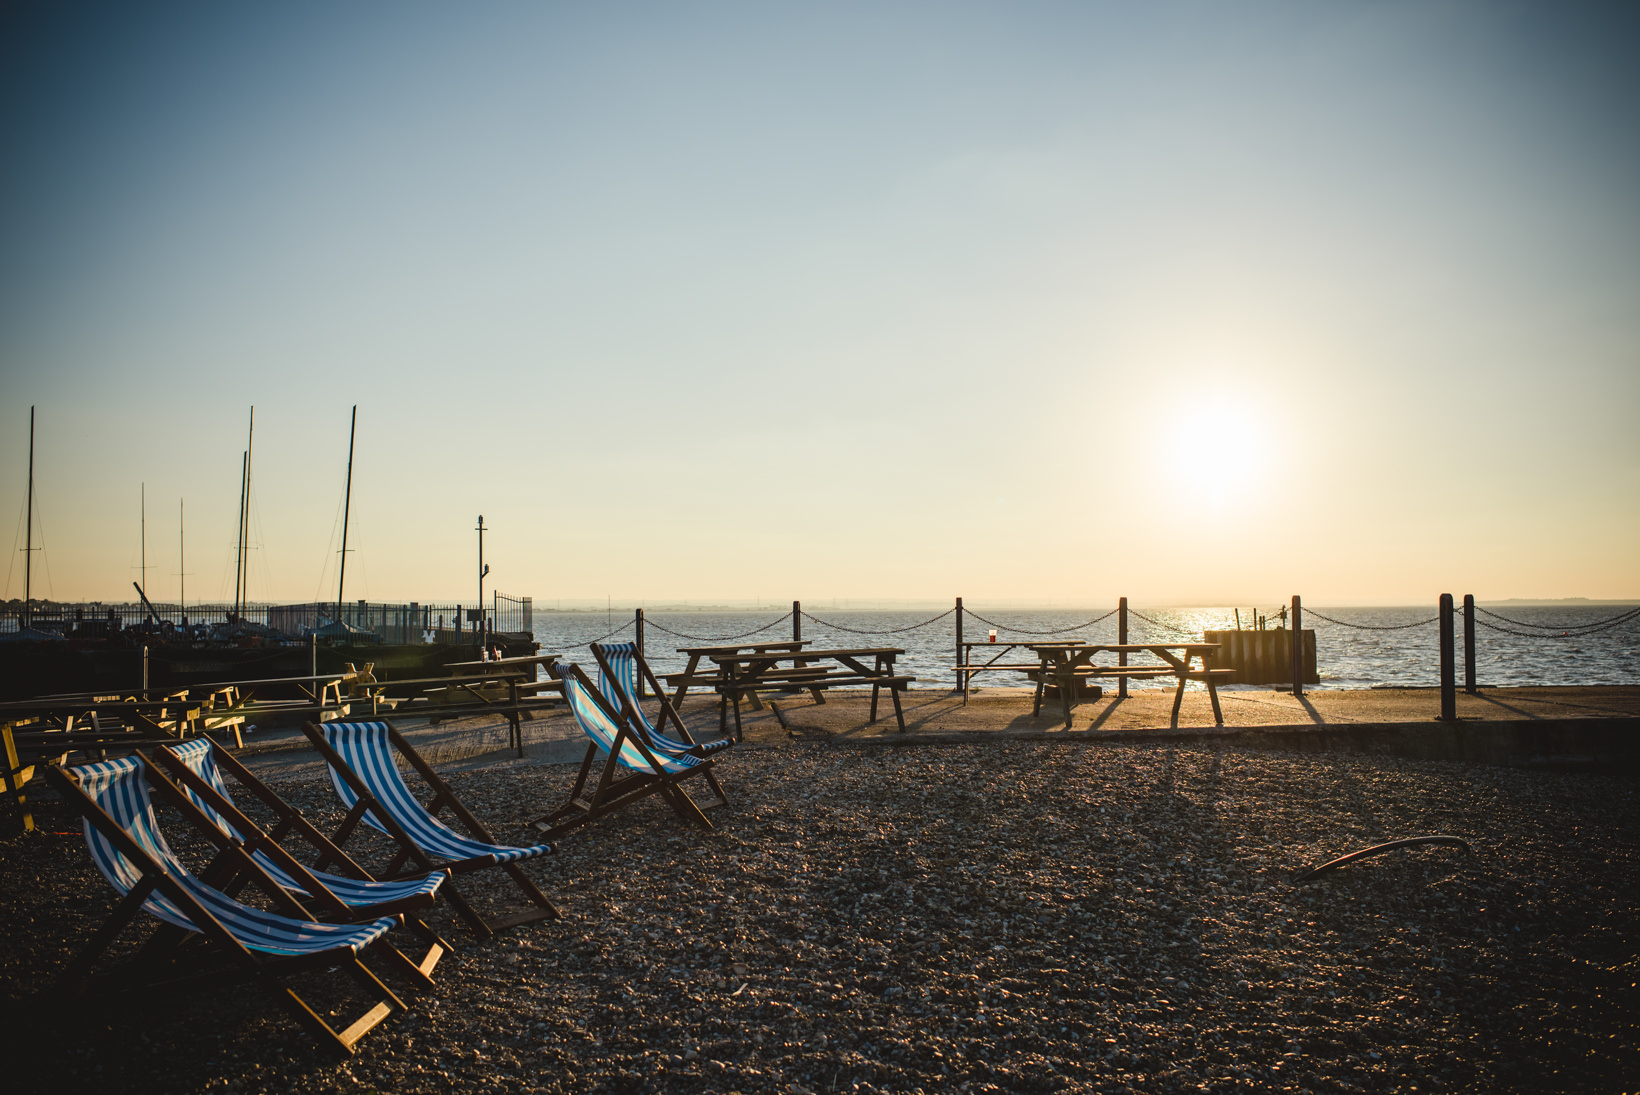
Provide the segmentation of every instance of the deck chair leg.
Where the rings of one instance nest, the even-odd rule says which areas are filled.
[[[443,954],[442,948],[435,944],[422,964],[418,964],[392,944],[387,944],[377,949],[377,953],[390,969],[418,988],[424,990],[436,987],[429,972]]]
[[[700,808],[704,810],[727,804],[727,796],[713,771],[709,769],[703,773],[704,778],[715,796],[715,801],[701,804]]]
[[[440,890],[441,895],[447,898],[478,939],[487,939],[496,933],[451,880],[443,885]]]
[[[694,802],[689,793],[675,783],[669,782],[662,786],[661,792],[680,818],[686,821],[693,820],[698,822],[706,829],[710,830],[716,828]]]
[[[73,991],[71,987],[86,976],[99,955],[107,948],[141,908],[155,886],[155,880],[149,879],[133,888],[119,901],[110,917],[97,930],[66,967],[59,983],[68,991]]]

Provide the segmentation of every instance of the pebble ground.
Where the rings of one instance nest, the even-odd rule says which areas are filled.
[[[872,749],[801,743],[736,750],[719,765],[731,797],[709,832],[685,828],[655,799],[569,835],[532,870],[566,915],[478,943],[439,907],[430,918],[459,949],[437,968],[438,984],[336,1061],[250,986],[51,1006],[43,992],[113,904],[70,818],[43,807],[44,831],[0,840],[5,1059],[17,1089],[65,1092],[584,1092],[1489,1091],[1608,1092],[1640,1086],[1637,901],[1640,897],[1640,800],[1635,779],[1364,757],[1243,752],[1228,744],[1066,746],[1040,742]],[[460,771],[453,784],[502,839],[528,842],[527,822],[562,799],[572,770],[540,767]],[[1360,861],[1304,886],[1291,881],[1298,870],[1383,840],[1438,833],[1463,837],[1472,851],[1426,846]],[[278,786],[317,818],[335,820],[327,787],[307,778]],[[512,900],[503,888],[468,877],[467,890],[500,908]],[[141,933],[127,930],[104,969],[129,956]],[[329,980],[298,982],[329,1002]]]

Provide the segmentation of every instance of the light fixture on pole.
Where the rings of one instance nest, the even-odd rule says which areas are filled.
[[[490,568],[483,562],[483,536],[485,529],[482,515],[479,514],[477,527],[478,539],[478,626],[475,630],[481,647],[485,647],[486,643],[483,637],[487,630],[483,594],[483,584]]]

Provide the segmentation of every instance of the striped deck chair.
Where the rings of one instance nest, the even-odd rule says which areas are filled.
[[[599,666],[598,685],[610,708],[621,712],[646,734],[648,742],[656,751],[675,755],[690,754],[705,758],[727,750],[736,743],[731,736],[708,742],[696,742],[667,696],[660,682],[639,653],[635,641],[609,644],[592,643],[591,649]],[[660,703],[659,726],[649,719],[638,697],[638,683],[641,673]],[[709,767],[703,776],[714,795],[712,800],[697,802],[702,811],[728,803],[726,795],[714,772]],[[662,732],[669,726],[674,728],[675,737]]]
[[[714,826],[681,785],[685,779],[710,773],[714,760],[689,753],[669,754],[649,744],[638,727],[602,696],[580,668],[573,664],[557,663],[548,667],[548,672],[563,683],[563,693],[570,711],[590,742],[566,804],[532,823],[538,829],[552,837],[654,794],[661,794],[681,820],[697,822],[708,830]]]
[[[443,869],[454,875],[496,867],[507,874],[533,907],[514,914],[487,921],[451,880],[441,891],[478,937],[487,938],[500,930],[560,915],[550,901],[517,864],[555,851],[551,844],[518,847],[498,844],[479,820],[457,798],[450,788],[391,724],[384,721],[340,722],[304,725],[304,732],[326,761],[332,785],[348,814],[331,840],[340,849],[361,823],[389,837],[398,849],[383,875],[391,878]],[[407,785],[394,757],[402,756],[434,793],[425,807]],[[446,809],[471,835],[461,835],[436,815]],[[318,866],[329,865],[322,854]]]
[[[361,952],[387,947],[385,935],[397,922],[391,916],[360,924],[325,923],[248,906],[199,880],[173,853],[158,828],[148,788],[152,771],[139,755],[72,768],[50,767],[46,778],[83,818],[85,839],[95,865],[123,899],[66,970],[65,984],[79,979],[141,910],[163,922],[143,949],[137,965],[175,955],[181,942],[201,937],[291,1012],[297,1022],[320,1042],[347,1054],[367,1031],[406,1005],[360,961]],[[288,971],[344,969],[374,1002],[374,1007],[340,1032],[297,995],[284,976]],[[285,891],[268,882],[268,895],[277,905]]]
[[[358,921],[393,915],[429,945],[424,959],[401,972],[424,987],[431,986],[430,972],[449,947],[415,912],[431,905],[448,875],[440,870],[420,876],[378,882],[333,844],[325,835],[210,738],[203,736],[178,745],[160,747],[154,757],[180,787],[208,838],[220,848],[224,859],[235,845],[247,853],[266,876],[285,889],[322,920]],[[352,873],[344,875],[306,868],[282,846],[296,835]],[[276,823],[270,834],[239,810],[230,796],[224,773],[275,815]],[[231,894],[235,891],[231,882],[225,886],[208,870],[205,878]]]

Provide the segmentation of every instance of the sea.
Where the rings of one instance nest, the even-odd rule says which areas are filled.
[[[1475,634],[1476,679],[1479,686],[1640,685],[1640,604],[1525,605],[1501,603],[1477,606]],[[1437,607],[1305,607],[1303,625],[1316,633],[1320,689],[1432,687],[1439,685],[1439,632]],[[918,677],[918,688],[955,684],[955,610],[879,611],[804,609],[800,634],[816,648],[896,647],[904,651],[895,668]],[[645,656],[657,673],[684,669],[687,659],[680,647],[789,639],[794,635],[791,613],[768,608],[761,611],[645,611]],[[1115,642],[1118,618],[1111,609],[1006,611],[964,606],[964,640],[985,640],[993,627],[1001,643],[1074,639]],[[1200,642],[1202,630],[1224,630],[1251,626],[1259,613],[1270,627],[1279,626],[1278,609],[1190,608],[1134,609],[1129,613],[1129,642]],[[532,627],[542,650],[593,668],[589,642],[631,640],[636,629],[634,612],[537,612]],[[976,687],[1022,687],[1031,683],[1021,674],[994,672],[975,677]],[[1464,627],[1461,603],[1454,622],[1458,683],[1463,685]],[[1132,683],[1133,688],[1173,688],[1172,680]],[[1030,652],[1020,649],[1005,657],[1009,661],[1031,661]],[[1228,686],[1270,690],[1271,685]]]

